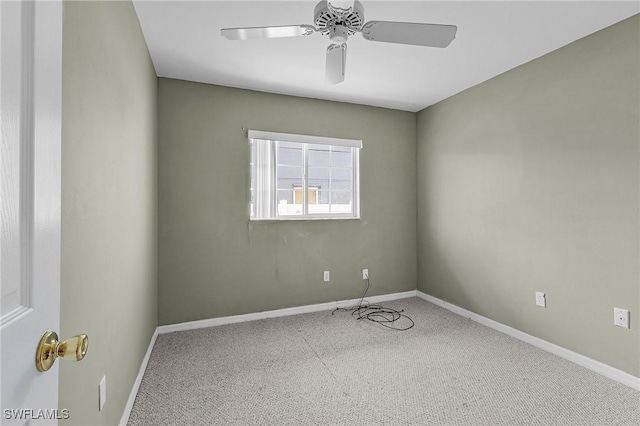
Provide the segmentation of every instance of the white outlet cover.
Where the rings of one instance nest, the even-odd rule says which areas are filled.
[[[369,275],[369,273],[368,269],[363,269],[362,272],[362,276],[363,280],[364,280],[368,279]]]
[[[545,293],[541,292],[536,292],[536,305],[542,307],[546,307],[546,300]]]
[[[329,282],[330,280],[330,271],[324,271],[324,282]]]
[[[616,325],[625,328],[630,328],[629,319],[629,311],[625,309],[618,308],[614,308],[614,325]]]

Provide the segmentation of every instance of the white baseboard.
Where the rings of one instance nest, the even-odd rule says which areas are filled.
[[[141,383],[143,377],[147,367],[152,350],[154,346],[159,333],[158,332],[158,328],[156,328],[150,340],[149,346],[143,359],[140,367],[139,372],[134,383],[128,399],[124,410],[123,415],[119,423],[120,426],[126,426],[128,422],[131,411]]]
[[[459,315],[470,319],[488,327],[518,339],[577,364],[611,379],[640,391],[640,378],[600,362],[523,332],[460,307],[424,293],[420,291],[416,291],[416,296]]]
[[[235,323],[286,316],[315,312],[331,310],[337,308],[351,306],[357,304],[361,298],[354,299],[288,308],[255,313],[208,319],[161,326],[158,327],[158,334],[164,334],[179,331],[190,330]],[[411,291],[368,297],[364,299],[371,303],[376,303],[412,297],[416,297],[416,290]]]

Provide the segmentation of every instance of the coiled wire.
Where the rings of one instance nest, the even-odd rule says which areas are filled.
[[[364,300],[370,286],[370,281],[367,277],[367,285],[364,292],[357,305],[352,307],[336,308],[332,313],[333,316],[337,311],[344,311],[351,312],[351,315],[356,316],[357,320],[365,319],[372,322],[379,324],[387,328],[398,331],[407,331],[415,325],[414,321],[408,316],[404,314],[404,310],[397,310],[376,304],[370,304]],[[397,322],[404,318],[406,325],[398,325]]]

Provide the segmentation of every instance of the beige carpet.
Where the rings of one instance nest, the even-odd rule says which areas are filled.
[[[353,317],[347,312],[321,312],[159,335],[129,420],[130,425],[496,425],[640,425],[640,393],[556,356],[454,314],[418,298],[411,298],[383,304],[406,312],[415,322],[415,327],[403,332],[394,331]]]

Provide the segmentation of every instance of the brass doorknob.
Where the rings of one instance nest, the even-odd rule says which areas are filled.
[[[48,371],[53,365],[56,358],[61,358],[66,360],[79,361],[83,359],[88,349],[88,338],[86,334],[80,334],[72,337],[62,342],[58,342],[58,336],[55,332],[47,331],[41,338],[36,351],[36,367],[38,371],[43,372]]]

